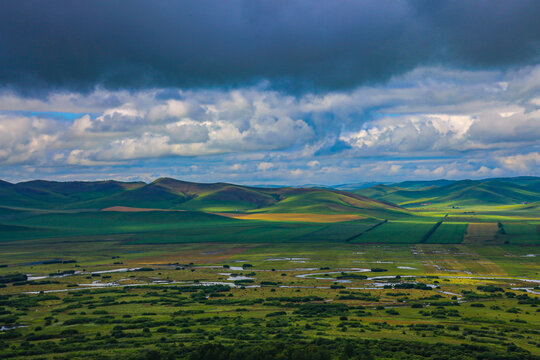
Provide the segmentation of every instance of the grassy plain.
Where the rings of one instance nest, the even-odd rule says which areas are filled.
[[[3,325],[14,329],[1,332],[2,358],[51,358],[59,359],[147,358],[174,351],[188,358],[203,344],[234,344],[239,347],[288,339],[298,344],[310,344],[317,339],[373,340],[379,344],[370,351],[373,358],[383,358],[378,351],[389,338],[414,347],[438,343],[450,346],[475,345],[483,355],[491,353],[502,359],[509,354],[531,359],[540,354],[540,324],[538,320],[540,262],[521,246],[509,245],[492,246],[428,244],[338,244],[334,242],[234,244],[204,243],[153,245],[135,245],[114,240],[78,239],[27,241],[22,248],[19,241],[2,243],[0,276],[16,273],[32,274],[36,279],[6,284],[0,291]],[[339,348],[333,354],[338,357],[343,349]],[[48,276],[56,273],[69,274],[65,276]],[[366,275],[360,279],[349,274]],[[457,348],[466,356],[465,348]]]
[[[133,183],[61,184],[34,182],[0,188],[0,260],[0,358],[27,359],[202,359],[244,360],[289,359],[314,360],[369,359],[540,359],[540,251],[540,211],[536,203],[501,205],[501,195],[515,202],[532,197],[531,185],[463,182],[420,187],[407,183],[397,188],[376,187],[363,191],[377,197],[402,201],[400,206],[327,189],[256,189],[227,184],[192,184],[164,178],[151,184]],[[482,201],[458,200],[473,194],[484,197]],[[80,193],[80,188],[92,188],[93,194]]]

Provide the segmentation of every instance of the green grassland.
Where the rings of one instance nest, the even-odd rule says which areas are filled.
[[[361,234],[368,229],[381,222],[375,219],[374,219],[367,219],[363,220],[359,220],[326,225],[316,231],[310,232],[296,239],[299,241],[313,241],[315,238],[323,241],[348,242],[348,240]]]
[[[435,222],[390,221],[379,226],[370,231],[364,233],[353,241],[356,243],[417,243],[421,241],[423,237],[435,224]]]
[[[322,241],[413,243],[421,241],[431,243],[460,243],[468,224],[482,222],[502,222],[506,231],[494,240],[518,244],[537,244],[540,236],[537,223],[540,218],[538,186],[538,178],[497,179],[486,181],[463,181],[407,182],[394,185],[378,185],[352,192],[321,188],[257,188],[224,183],[198,184],[163,178],[150,183],[122,183],[113,181],[64,183],[37,181],[16,184],[0,183],[0,241],[89,236],[115,236],[137,243],[153,242],[158,243],[265,241],[287,242]],[[312,221],[295,222],[248,220],[239,220],[224,216],[227,212],[235,214],[283,214],[352,215],[364,218],[355,222],[336,224],[323,224],[314,216]],[[180,210],[176,211],[106,212],[100,211],[110,207],[129,207],[143,209]],[[428,236],[431,227],[447,214],[442,226]],[[384,225],[369,230],[375,224],[384,221]]]
[[[38,181],[16,184],[0,183],[0,358],[5,359],[300,359],[311,360],[372,359],[540,359],[540,261],[540,218],[537,177],[480,181],[409,182],[348,192],[324,188],[257,188],[228,184],[197,184],[162,178],[151,183],[92,182],[59,183]],[[266,220],[235,219],[234,215],[246,215],[264,213]],[[110,207],[133,207],[119,211],[101,211]]]
[[[440,226],[429,238],[425,243],[440,244],[458,244],[462,242],[467,228],[467,223],[453,223],[443,222]]]
[[[263,221],[259,220],[241,220],[202,212],[184,211],[110,212],[94,211],[73,213],[53,212],[28,214],[22,211],[16,216],[0,217],[0,241],[27,240],[45,238],[100,236],[124,237],[138,243],[152,242],[157,243],[192,242],[236,242],[240,241],[271,242],[302,242],[327,241],[348,242],[352,236],[355,243],[419,243],[439,219],[440,213],[427,213],[414,217],[408,216],[402,220],[391,220],[369,231],[369,228],[385,220],[380,218],[372,218],[336,223]],[[468,223],[488,222],[497,223],[492,214],[479,214],[472,216],[451,216],[427,239],[427,243],[461,243]],[[540,244],[538,226],[534,220],[514,218],[500,220],[506,234],[499,236],[500,241],[516,244]]]
[[[540,244],[540,228],[538,224],[534,222],[504,222],[505,230],[509,237],[511,237],[515,242],[525,244]]]
[[[507,245],[484,247],[459,245],[403,244],[337,244],[333,242],[274,244],[166,244],[160,247],[109,240],[100,242],[88,240],[63,245],[57,240],[31,241],[22,249],[18,241],[2,244],[0,276],[17,273],[39,275],[76,272],[72,275],[6,283],[0,290],[0,322],[10,329],[0,332],[1,358],[88,359],[213,358],[202,350],[214,347],[223,353],[228,346],[238,350],[230,359],[250,359],[247,353],[263,354],[274,351],[265,347],[279,346],[283,358],[293,358],[287,351],[303,350],[305,359],[319,359],[311,351],[326,359],[354,358],[368,352],[372,359],[432,358],[451,359],[539,359],[540,353],[539,296],[521,289],[535,290],[540,264],[519,246]],[[351,278],[341,283],[338,277],[354,273],[358,269],[366,269],[365,278]],[[38,263],[46,260],[57,260],[52,263]],[[120,272],[102,272],[116,269]]]

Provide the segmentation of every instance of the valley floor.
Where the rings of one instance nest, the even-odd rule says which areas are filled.
[[[247,359],[258,351],[280,358],[292,358],[295,351],[304,354],[299,359],[327,359],[356,358],[368,354],[373,359],[409,358],[514,359],[540,358],[540,267],[538,246],[454,244],[364,244],[324,242],[308,243],[222,243],[138,244],[103,238],[72,241],[64,239],[0,243],[0,260],[0,279],[6,287],[0,287],[0,357],[28,359],[116,359],[169,358],[210,359],[216,351],[231,359]]]

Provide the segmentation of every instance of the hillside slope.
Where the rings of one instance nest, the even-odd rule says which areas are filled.
[[[429,186],[421,187],[410,182],[391,185],[378,185],[365,189],[356,190],[355,193],[404,206],[414,206],[430,204],[435,204],[449,206],[470,206],[493,205],[512,205],[540,201],[540,180],[536,178],[521,178],[514,181],[503,179],[480,180],[478,181],[468,180],[456,181],[448,183],[442,182],[419,182]]]
[[[406,211],[398,206],[384,201],[371,199],[362,195],[350,192],[324,188],[262,188],[223,183],[214,183],[210,184],[186,182],[169,178],[160,178],[148,184],[142,183],[125,183],[113,181],[91,182],[53,182],[40,180],[15,184],[4,182],[0,183],[0,206],[40,209],[61,210],[97,210],[118,206],[140,208],[169,209],[214,212],[246,212],[291,213],[346,214],[357,214],[374,217],[395,217],[407,215]]]

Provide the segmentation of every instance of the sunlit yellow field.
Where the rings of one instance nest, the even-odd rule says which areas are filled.
[[[284,221],[299,222],[331,223],[356,220],[357,220],[366,218],[358,215],[340,214],[323,214],[301,213],[266,213],[244,214],[219,213],[222,215],[234,218],[246,220]]]

